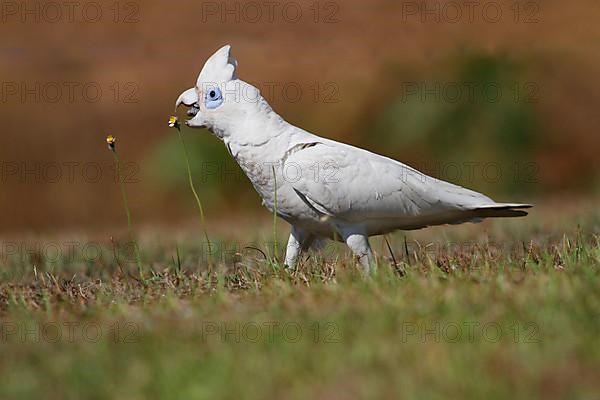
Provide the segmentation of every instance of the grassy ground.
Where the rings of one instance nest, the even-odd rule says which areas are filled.
[[[462,398],[598,398],[600,394],[600,280],[600,217],[594,212],[565,214],[561,219],[549,210],[523,219],[457,227],[443,227],[417,233],[395,235],[389,238],[398,267],[394,267],[384,241],[373,241],[381,263],[377,275],[363,281],[350,258],[340,247],[311,257],[292,275],[262,257],[270,252],[262,234],[254,233],[253,244],[235,242],[249,236],[223,237],[213,260],[220,260],[210,273],[201,247],[190,234],[160,242],[150,235],[141,242],[147,281],[141,281],[126,248],[109,242],[71,245],[72,252],[65,251],[72,238],[4,242],[0,286],[0,398],[78,399],[83,398],[213,398]]]

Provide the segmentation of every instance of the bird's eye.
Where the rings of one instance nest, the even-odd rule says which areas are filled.
[[[207,91],[205,99],[205,104],[208,109],[214,109],[218,107],[223,103],[223,99],[222,94],[219,88],[215,88],[208,91]]]

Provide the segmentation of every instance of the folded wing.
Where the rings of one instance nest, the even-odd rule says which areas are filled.
[[[307,203],[321,214],[350,222],[382,225],[382,230],[397,229],[414,229],[430,225],[457,223],[489,217],[522,216],[528,214],[521,209],[531,207],[525,204],[509,204],[497,203],[483,194],[446,182],[428,176],[397,161],[351,146],[331,141],[323,141],[315,143],[308,143],[288,156],[285,161],[287,171],[300,171],[290,181],[296,192]]]

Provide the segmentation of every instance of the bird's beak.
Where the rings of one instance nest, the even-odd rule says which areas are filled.
[[[187,113],[190,116],[194,116],[199,112],[198,96],[197,92],[195,88],[190,88],[182,93],[178,98],[175,107],[175,111],[182,104],[190,108]]]

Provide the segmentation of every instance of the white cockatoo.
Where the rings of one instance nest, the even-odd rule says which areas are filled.
[[[287,122],[273,110],[255,87],[237,78],[237,63],[231,53],[231,47],[227,44],[208,59],[198,77],[195,86],[182,93],[176,101],[176,107],[182,104],[189,107],[187,114],[193,117],[185,122],[191,128],[207,128],[223,142],[262,198],[264,206],[292,225],[286,252],[285,264],[294,269],[301,252],[327,239],[343,240],[359,260],[364,272],[368,271],[374,260],[368,238],[397,230],[412,230],[434,225],[476,222],[488,217],[517,217],[527,215],[528,204],[498,203],[483,194],[433,178],[395,160],[346,144],[327,139],[308,132]]]

